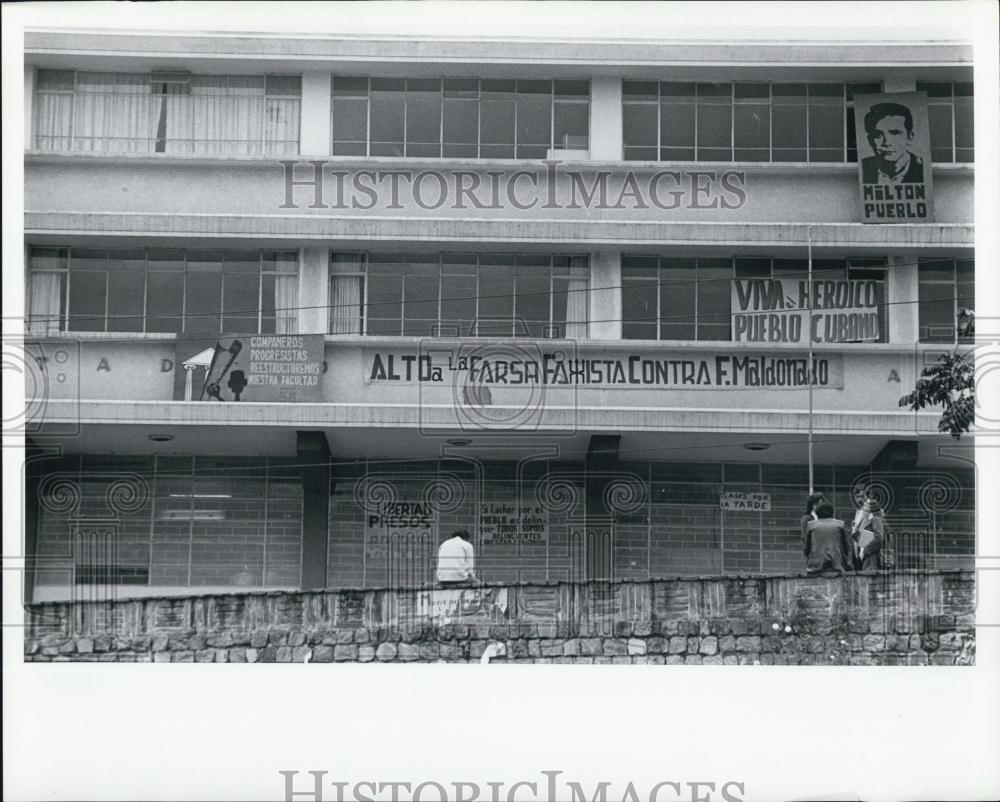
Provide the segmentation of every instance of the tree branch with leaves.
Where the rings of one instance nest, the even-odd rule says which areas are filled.
[[[933,365],[924,368],[914,390],[899,400],[899,405],[917,411],[929,407],[941,406],[943,411],[938,423],[938,430],[957,439],[970,430],[975,418],[974,377],[974,362],[971,356],[956,351],[949,354],[942,354]]]

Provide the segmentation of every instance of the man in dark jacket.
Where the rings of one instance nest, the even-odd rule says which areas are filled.
[[[806,570],[810,574],[828,570],[844,573],[851,562],[852,544],[843,521],[833,518],[833,504],[824,500],[816,506],[815,512],[818,519],[807,524],[807,529],[804,550],[807,561]]]

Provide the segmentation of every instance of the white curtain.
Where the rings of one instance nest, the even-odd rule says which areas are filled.
[[[299,146],[300,111],[301,101],[297,98],[282,98],[268,97],[266,103],[264,144],[266,155],[272,156],[293,155],[298,154]]]
[[[298,285],[297,276],[293,274],[275,275],[275,334],[290,334],[297,332]]]
[[[73,134],[72,150],[99,152],[153,152],[159,99],[152,96],[149,76],[144,74],[104,73],[78,73],[77,90],[73,98],[72,122]]]
[[[167,152],[194,153],[204,155],[257,155],[262,153],[264,136],[265,80],[263,76],[191,76],[190,94],[171,96],[168,100],[168,121]]]
[[[362,282],[363,254],[341,254],[335,256],[331,268],[332,279],[330,321],[330,332],[334,334],[361,334]]]
[[[67,92],[59,93],[40,92],[36,94],[34,111],[35,121],[35,134],[33,147],[40,150],[69,150],[71,146],[73,105],[73,95]]]
[[[33,334],[46,335],[60,331],[61,325],[61,317],[60,313],[63,288],[63,273],[38,271],[31,273],[31,282],[29,312],[29,332]]]

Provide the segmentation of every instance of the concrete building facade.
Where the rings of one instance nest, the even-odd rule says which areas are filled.
[[[972,57],[969,45],[945,42],[635,43],[34,31],[25,38],[25,217],[26,339],[37,359],[37,413],[30,437],[26,501],[30,601],[67,600],[103,587],[123,596],[415,586],[431,582],[437,546],[455,527],[471,530],[481,579],[498,582],[797,572],[803,567],[799,521],[809,491],[826,492],[849,521],[856,488],[869,487],[883,500],[902,568],[969,568],[975,549],[972,437],[956,442],[937,433],[937,412],[913,413],[898,405],[927,363],[964,343],[955,320],[974,305]],[[854,98],[913,91],[926,96],[933,174],[933,215],[927,222],[862,223]],[[238,340],[257,366],[235,370]]]

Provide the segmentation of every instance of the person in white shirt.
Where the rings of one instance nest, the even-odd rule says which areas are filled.
[[[474,566],[474,554],[469,533],[465,530],[457,530],[452,536],[441,544],[438,553],[437,577],[439,584],[446,587],[451,586],[469,586],[475,581]]]

